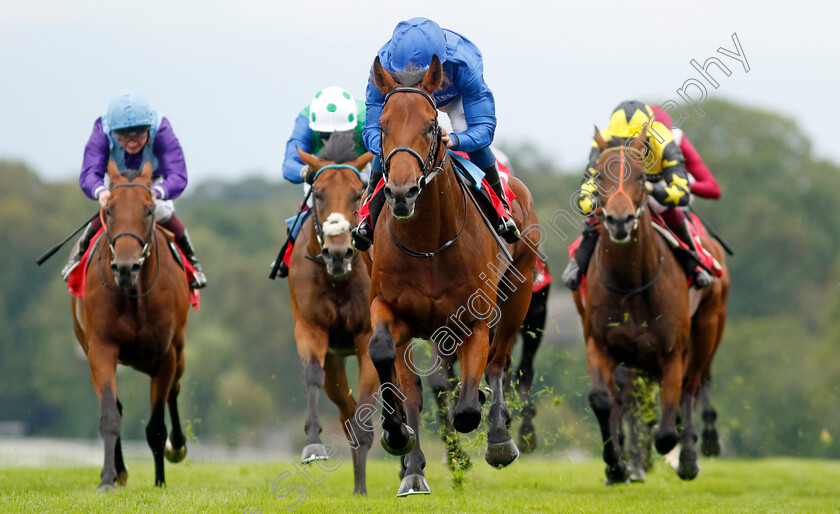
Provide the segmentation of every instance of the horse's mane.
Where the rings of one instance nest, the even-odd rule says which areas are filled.
[[[426,74],[427,70],[417,68],[410,63],[405,70],[397,72],[398,71],[392,71],[388,73],[400,84],[406,87],[414,87],[422,81]]]
[[[126,178],[130,183],[142,173],[142,170],[132,169],[128,169],[124,172],[119,173]]]
[[[344,163],[352,161],[360,156],[356,148],[355,134],[353,130],[334,132],[330,137],[325,145],[317,154],[317,158],[339,163]]]

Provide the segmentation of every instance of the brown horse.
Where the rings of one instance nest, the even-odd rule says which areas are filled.
[[[588,272],[584,304],[579,292],[575,292],[575,300],[582,317],[588,364],[592,385],[589,400],[600,426],[604,446],[603,450],[608,484],[624,482],[629,476],[619,443],[622,409],[614,375],[617,364],[622,364],[645,373],[659,382],[662,409],[659,427],[653,439],[658,453],[666,454],[681,440],[684,448],[694,444],[694,430],[687,396],[680,396],[691,353],[691,322],[688,285],[684,273],[664,239],[654,232],[647,206],[646,172],[641,162],[644,151],[645,131],[629,145],[609,148],[596,130],[595,140],[601,152],[598,164],[598,193],[601,197],[601,236]],[[687,464],[679,470],[682,478],[692,478],[692,452],[686,454]],[[676,421],[682,402],[683,434],[678,433]]]
[[[165,486],[163,456],[172,462],[180,462],[186,456],[186,439],[181,429],[177,405],[179,382],[185,365],[183,352],[189,303],[189,290],[185,273],[173,256],[164,233],[155,229],[154,217],[155,205],[151,189],[152,166],[147,161],[138,177],[135,169],[121,176],[112,160],[108,166],[111,194],[102,214],[105,231],[90,252],[84,301],[73,296],[71,302],[75,334],[89,361],[93,385],[101,407],[100,433],[104,441],[105,455],[98,491],[114,490],[114,485],[125,485],[128,474],[122,457],[120,435],[122,405],[117,394],[116,367],[119,362],[151,376],[151,416],[146,428],[146,436],[155,460],[155,486]],[[168,404],[173,429],[168,439],[163,408]]]
[[[521,241],[508,246],[513,262],[504,259],[495,239],[457,181],[442,141],[433,94],[440,86],[443,78],[441,63],[435,56],[428,70],[419,79],[401,86],[375,59],[373,70],[374,84],[386,96],[380,120],[386,202],[375,228],[370,291],[372,336],[369,351],[383,387],[382,397],[389,409],[383,413],[383,445],[390,454],[405,455],[405,474],[397,496],[431,492],[422,473],[426,463],[418,439],[420,412],[422,408],[422,385],[407,343],[416,337],[444,346],[446,353],[457,353],[462,376],[459,400],[453,411],[453,427],[460,432],[470,432],[479,425],[482,414],[478,391],[483,373],[493,393],[485,458],[493,467],[506,467],[518,457],[518,450],[505,426],[509,419],[503,388],[514,338],[524,318],[530,302],[538,235],[531,194],[519,180],[512,178],[510,184],[517,198],[511,207],[517,226],[526,228]],[[395,393],[384,385],[394,379],[394,370],[405,399],[405,425]],[[489,328],[496,329],[494,340],[489,345]]]
[[[692,315],[691,336],[691,351],[682,390],[683,410],[693,411],[698,399],[702,405],[702,419],[705,427],[702,432],[701,449],[705,456],[715,456],[720,454],[720,442],[715,425],[717,414],[710,401],[708,392],[710,384],[712,359],[721,341],[725,324],[727,311],[726,307],[730,278],[723,248],[718,242],[701,235],[703,245],[721,265],[723,273],[714,283],[698,292],[693,291],[691,298]],[[645,471],[650,469],[652,463],[649,459],[651,438],[649,434],[651,424],[640,416],[639,402],[646,402],[648,384],[639,380],[638,373],[625,371],[618,384],[627,421],[629,436],[627,440],[631,481],[645,481]],[[699,469],[696,465],[693,442],[687,446],[681,445],[677,470],[680,476],[687,478],[698,475]],[[699,219],[693,219],[694,224],[701,223]],[[683,438],[690,441],[697,438],[695,433],[692,439]]]
[[[359,407],[373,409],[373,396],[379,387],[378,378],[368,355],[368,345],[371,335],[368,295],[370,284],[368,272],[351,245],[349,229],[353,225],[365,183],[358,170],[367,165],[373,156],[369,152],[361,156],[352,154],[354,144],[352,133],[333,135],[317,158],[299,150],[300,157],[314,173],[312,214],[304,223],[291,255],[289,283],[297,346],[304,369],[304,384],[309,410],[305,426],[307,441],[300,460],[304,463],[328,458],[329,454],[320,438],[321,426],[318,415],[318,401],[321,388],[339,409],[342,424],[350,442],[354,463],[355,493],[366,494],[366,459],[373,440],[372,428],[360,421],[355,400],[351,394],[345,370],[345,357],[355,355],[359,366]]]

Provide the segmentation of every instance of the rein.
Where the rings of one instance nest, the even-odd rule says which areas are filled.
[[[111,255],[111,264],[113,264],[115,250],[114,246],[116,241],[119,237],[126,236],[132,237],[138,240],[142,246],[143,250],[138,261],[142,268],[146,260],[150,255],[151,248],[154,247],[156,259],[159,259],[159,251],[158,246],[155,240],[155,229],[156,223],[153,222],[150,229],[148,241],[135,232],[127,231],[119,232],[112,237],[108,225],[102,221],[105,227],[107,242]],[[147,296],[151,291],[157,280],[159,274],[160,268],[159,260],[154,277],[146,292],[139,294],[126,293],[122,288],[113,288],[108,284],[103,276],[100,263],[102,254],[99,250],[99,245],[93,250],[97,252],[97,271],[101,282],[108,290],[129,298],[139,298]],[[150,187],[139,183],[125,183],[115,185],[110,187],[110,191],[122,187],[142,187],[154,198]]]
[[[428,155],[425,160],[414,148],[407,146],[396,146],[385,158],[383,145],[381,143],[384,139],[380,128],[380,155],[383,176],[387,184],[391,159],[399,152],[406,152],[416,159],[420,167],[422,174],[416,185],[422,190],[425,185],[433,179],[436,174],[442,171],[449,154],[444,150],[444,155],[439,164],[434,166],[439,150],[442,146],[442,133],[436,115],[433,124],[433,142],[430,146]],[[392,90],[387,94],[383,103],[383,110],[390,98],[397,93],[412,93],[422,95],[437,113],[436,103],[432,95],[421,89],[413,87],[399,87]]]

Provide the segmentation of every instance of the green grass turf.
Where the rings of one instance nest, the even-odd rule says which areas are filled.
[[[297,474],[293,462],[263,464],[223,463],[201,463],[167,464],[167,489],[154,488],[152,459],[128,460],[130,475],[127,487],[106,495],[95,493],[100,469],[90,467],[44,469],[22,468],[0,469],[0,512],[283,512],[300,496],[294,493],[282,498],[272,493],[272,482],[285,472],[291,474],[274,486],[277,491],[303,483],[308,496],[296,510],[300,512],[534,512],[836,512],[840,511],[840,461],[791,459],[733,460],[701,460],[702,472],[696,480],[683,483],[665,463],[658,463],[645,484],[604,487],[603,463],[595,460],[579,463],[522,458],[506,470],[495,470],[477,459],[459,487],[454,487],[451,473],[438,461],[430,457],[426,472],[432,495],[395,498],[399,483],[397,459],[373,460],[368,464],[368,497],[353,496],[352,462],[347,458],[335,471],[327,473],[313,466],[311,476],[324,482],[315,487]]]

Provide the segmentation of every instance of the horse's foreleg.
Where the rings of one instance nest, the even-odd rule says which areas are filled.
[[[303,384],[307,402],[308,412],[304,427],[306,435],[306,443],[301,456],[301,462],[305,464],[317,460],[324,460],[328,459],[328,453],[320,438],[321,427],[318,411],[319,398],[325,383],[325,376],[324,365],[329,343],[328,332],[321,327],[302,319],[296,319],[295,328],[295,337],[298,351],[303,367]]]
[[[422,383],[420,377],[410,369],[406,361],[406,346],[401,346],[398,350],[398,358],[395,366],[399,382],[406,397],[404,404],[407,423],[416,435],[416,442],[413,449],[404,457],[405,472],[397,496],[403,496],[415,494],[427,494],[431,492],[424,476],[424,469],[427,461],[421,449],[419,425],[423,403],[422,392]]]
[[[164,460],[165,446],[167,438],[167,429],[165,423],[165,407],[173,385],[177,365],[174,347],[170,351],[161,356],[158,360],[155,372],[151,377],[150,392],[150,399],[151,415],[146,427],[146,438],[153,455],[155,466],[155,485],[159,487],[165,486]]]
[[[181,426],[177,400],[180,392],[180,379],[184,371],[185,365],[183,352],[176,350],[177,358],[176,372],[173,384],[170,391],[168,399],[168,405],[172,429],[166,441],[164,453],[167,460],[173,463],[177,463],[183,461],[187,453],[186,439]]]
[[[702,417],[703,425],[701,449],[702,453],[706,456],[716,456],[720,455],[721,447],[718,433],[716,429],[717,412],[711,403],[709,392],[711,378],[709,374],[703,381],[699,390],[698,396],[702,406]]]
[[[383,404],[382,420],[383,434],[381,442],[386,451],[390,454],[399,456],[404,455],[411,451],[416,441],[416,434],[406,425],[402,422],[401,403],[405,398],[399,390],[393,383],[396,357],[396,341],[407,337],[407,330],[401,323],[397,323],[389,307],[377,297],[373,301],[370,306],[371,316],[371,325],[374,330],[369,343],[369,355],[378,375],[380,383],[380,400]],[[398,398],[397,393],[403,397]]]
[[[628,472],[622,454],[619,442],[619,426],[621,419],[621,411],[614,380],[615,362],[606,352],[602,352],[592,336],[587,338],[586,347],[588,366],[592,384],[589,396],[589,402],[599,424],[603,445],[603,458],[607,466],[605,471],[608,485],[625,482],[628,478]]]
[[[676,421],[680,405],[682,387],[683,383],[684,367],[683,357],[675,349],[666,360],[662,368],[662,376],[660,380],[660,399],[662,410],[659,427],[654,436],[654,443],[658,453],[663,455],[669,453],[676,445],[678,441],[678,432],[676,426]]]
[[[461,369],[461,385],[457,403],[453,412],[453,426],[458,432],[465,433],[475,430],[480,423],[482,414],[479,398],[479,391],[482,375],[486,368],[489,351],[488,345],[489,329],[484,323],[476,323],[471,327],[472,332],[456,350]]]
[[[697,456],[695,448],[695,444],[697,440],[697,435],[693,420],[693,412],[695,401],[696,389],[689,387],[683,391],[681,398],[682,428],[680,436],[680,450],[679,461],[677,471],[678,476],[684,480],[690,480],[696,477],[699,473],[700,469],[697,460]]]
[[[95,340],[88,348],[88,357],[93,386],[101,407],[101,413],[99,429],[104,445],[104,463],[100,474],[101,480],[97,492],[105,492],[115,489],[114,484],[118,477],[116,465],[116,451],[121,429],[121,414],[117,403],[116,370],[118,359],[118,347]]]
[[[359,369],[359,399],[348,428],[345,421],[345,431],[352,430],[352,434],[346,434],[357,447],[353,450],[354,460],[354,475],[355,479],[354,494],[367,494],[366,483],[366,466],[367,456],[371,448],[374,436],[373,426],[368,419],[374,408],[374,396],[379,387],[379,383],[376,371],[368,354],[368,346],[371,336],[371,332],[365,332],[355,337],[356,352]]]
[[[531,303],[520,331],[522,338],[522,353],[519,367],[515,373],[516,385],[522,404],[522,422],[519,433],[519,447],[521,451],[528,453],[533,451],[537,444],[537,438],[532,420],[536,413],[535,405],[531,396],[534,374],[533,363],[535,355],[543,336],[546,318],[548,287],[532,296]]]
[[[116,485],[119,486],[124,486],[127,484],[128,472],[123,457],[121,445],[121,436],[118,436],[115,446],[115,469],[117,474]],[[120,418],[122,417],[123,407],[118,397],[116,403]]]

